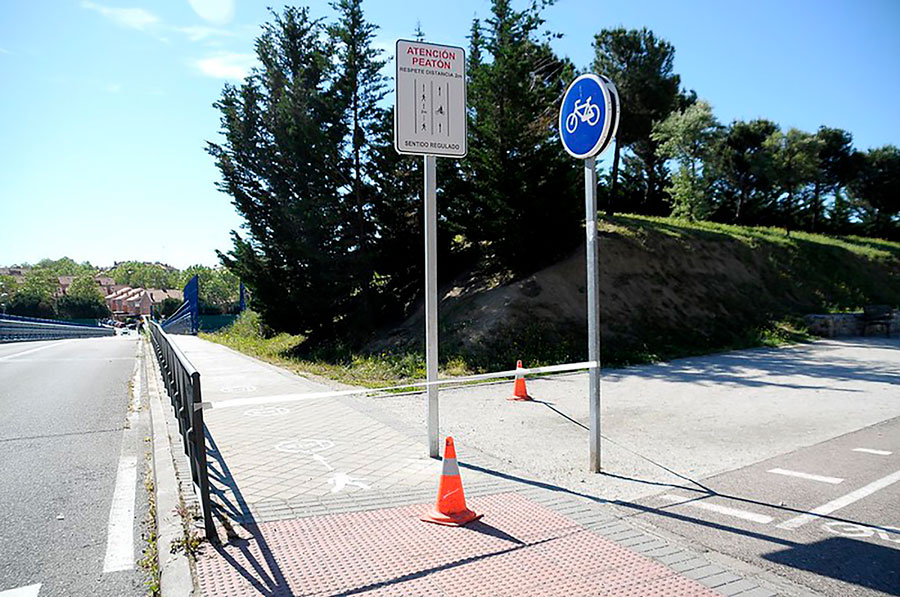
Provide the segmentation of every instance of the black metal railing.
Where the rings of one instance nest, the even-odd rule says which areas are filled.
[[[203,516],[205,534],[208,540],[215,542],[217,538],[214,520],[211,509],[202,404],[200,374],[176,345],[172,343],[159,324],[150,321],[150,333],[168,395],[175,414],[185,453],[189,461],[194,491],[197,496]]]

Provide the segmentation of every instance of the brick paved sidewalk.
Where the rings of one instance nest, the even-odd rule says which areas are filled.
[[[726,570],[691,551],[618,519],[603,500],[504,472],[502,464],[457,444],[466,496],[472,508],[485,518],[460,529],[423,524],[417,518],[434,504],[441,462],[427,458],[423,430],[403,429],[369,401],[355,397],[331,397],[205,411],[212,500],[220,523],[221,546],[206,546],[195,565],[203,595],[327,595],[338,594],[421,595],[741,595],[751,597],[776,593]],[[192,336],[172,337],[200,372],[204,402],[218,403],[239,398],[309,394],[333,389]]]

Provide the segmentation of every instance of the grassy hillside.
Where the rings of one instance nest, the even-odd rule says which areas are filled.
[[[600,223],[601,308],[604,364],[618,365],[802,339],[802,314],[854,310],[871,303],[888,303],[900,308],[900,243],[853,237],[832,237],[767,228],[753,228],[625,215]],[[456,373],[509,368],[519,357],[530,364],[576,361],[585,359],[586,332],[584,247],[567,258],[524,279],[507,282],[470,275],[442,289],[440,325],[442,361]],[[337,348],[302,350],[302,337],[281,335],[270,339],[260,338],[254,324],[207,337],[280,363],[353,382],[385,384],[424,374],[422,354],[424,327],[421,308],[400,325],[384,331],[359,354]],[[293,356],[303,352],[303,361]]]

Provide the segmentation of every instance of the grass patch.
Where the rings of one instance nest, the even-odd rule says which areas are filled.
[[[375,388],[392,386],[427,377],[424,353],[416,351],[398,353],[362,354],[341,346],[322,347],[309,356],[299,357],[298,352],[305,339],[302,335],[278,334],[266,338],[258,314],[249,310],[240,315],[233,325],[216,333],[200,333],[201,337],[300,374],[313,374],[347,384]],[[441,374],[447,376],[469,375],[473,371],[462,359],[450,359],[441,367]]]
[[[853,236],[835,236],[797,231],[791,231],[789,236],[785,228],[773,227],[755,227],[734,225],[703,221],[691,221],[672,218],[631,214],[620,214],[607,221],[616,232],[633,235],[633,230],[642,228],[651,229],[667,235],[682,238],[694,236],[703,238],[729,237],[755,247],[766,244],[784,247],[798,246],[802,243],[811,243],[820,247],[836,247],[868,259],[883,259],[900,258],[900,243],[886,240]]]
[[[205,338],[302,375],[310,373],[343,383],[372,388],[389,387],[424,379],[426,375],[424,354],[417,351],[398,353],[363,354],[341,347],[320,350],[312,356],[304,358],[295,357],[295,350],[304,341],[303,337],[281,334],[266,339],[260,331],[258,314],[247,310],[234,325],[236,329],[228,328],[216,334],[200,334]],[[585,335],[572,330],[560,330],[534,323],[516,328],[516,333],[498,334],[499,338],[515,338],[508,342],[486,343],[481,350],[463,355],[453,346],[442,346],[441,350],[446,356],[440,365],[439,377],[457,377],[492,371],[512,369],[517,359],[522,359],[528,368],[587,360]],[[664,343],[654,346],[605,347],[601,359],[604,368],[614,368],[747,348],[784,346],[813,340],[799,318],[787,318],[742,334],[716,339],[687,334],[676,343]],[[397,392],[412,389],[400,387]]]

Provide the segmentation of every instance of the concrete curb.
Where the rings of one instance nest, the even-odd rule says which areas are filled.
[[[163,597],[191,596],[195,594],[195,584],[189,560],[183,552],[172,554],[172,545],[184,536],[183,522],[176,509],[182,502],[174,465],[170,439],[167,430],[164,407],[161,399],[160,376],[153,352],[147,340],[143,340],[143,364],[147,372],[149,401],[152,431],[154,486],[156,496],[158,553],[160,576],[160,592]]]

